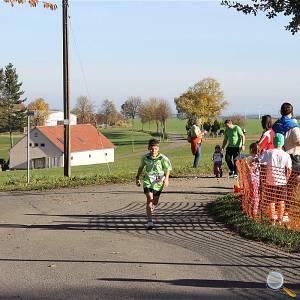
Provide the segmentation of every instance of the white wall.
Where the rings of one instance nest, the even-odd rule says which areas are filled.
[[[62,121],[64,120],[64,116],[63,112],[51,112],[53,113],[49,113],[49,115],[45,122],[45,126],[54,126],[58,125],[58,121]],[[70,114],[70,125],[76,125],[77,123],[77,116],[74,114]]]
[[[52,157],[62,157],[62,152],[54,145],[35,127],[30,133],[30,159],[40,158],[47,157],[45,158]],[[24,136],[10,151],[10,162],[9,166],[13,169],[27,169],[27,136]],[[59,167],[62,163],[60,160]],[[40,146],[43,144],[43,147]]]
[[[86,165],[95,164],[99,164],[109,162],[114,162],[114,150],[115,149],[111,148],[110,149],[98,150],[94,150],[78,152],[71,153],[71,166]]]

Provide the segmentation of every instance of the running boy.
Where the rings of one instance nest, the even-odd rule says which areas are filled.
[[[148,147],[149,153],[148,153],[142,157],[140,165],[137,172],[136,179],[136,185],[139,186],[141,185],[140,177],[143,171],[144,174],[143,179],[143,186],[147,201],[146,207],[147,219],[148,217],[147,228],[152,229],[154,225],[152,219],[152,213],[154,208],[158,203],[160,195],[164,187],[167,187],[169,183],[169,175],[172,168],[170,161],[165,155],[159,153],[159,141],[156,139],[150,139],[148,143]]]
[[[222,154],[220,145],[216,145],[215,148],[215,153],[214,151],[213,156],[212,161],[213,159],[214,174],[217,178],[222,177],[223,172],[222,169],[222,162],[223,154]]]

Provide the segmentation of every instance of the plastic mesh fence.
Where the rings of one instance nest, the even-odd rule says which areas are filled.
[[[289,172],[284,169],[271,166],[262,165],[255,162],[250,162],[245,158],[244,158],[237,161],[237,166],[240,177],[241,192],[242,198],[242,205],[243,209],[248,216],[259,222],[266,222],[274,224],[272,225],[284,226],[290,229],[300,230],[300,173],[293,171]]]

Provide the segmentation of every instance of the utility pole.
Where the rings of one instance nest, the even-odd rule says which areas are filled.
[[[68,0],[62,0],[63,18],[63,90],[64,112],[64,176],[71,177],[70,156],[70,108],[69,87],[69,55],[68,46],[69,48],[68,42],[69,38],[68,37]]]

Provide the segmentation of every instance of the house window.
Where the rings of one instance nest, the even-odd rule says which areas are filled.
[[[34,143],[34,147],[38,147],[38,143]]]
[[[72,155],[70,159],[73,160],[73,156]]]
[[[109,154],[105,152],[105,156],[107,156]]]
[[[41,143],[40,145],[41,147],[45,147],[45,143]]]
[[[29,143],[29,146],[32,147],[32,143]]]
[[[89,158],[91,158],[91,154],[89,154]]]
[[[34,134],[34,137],[38,137],[38,133],[36,131]]]

